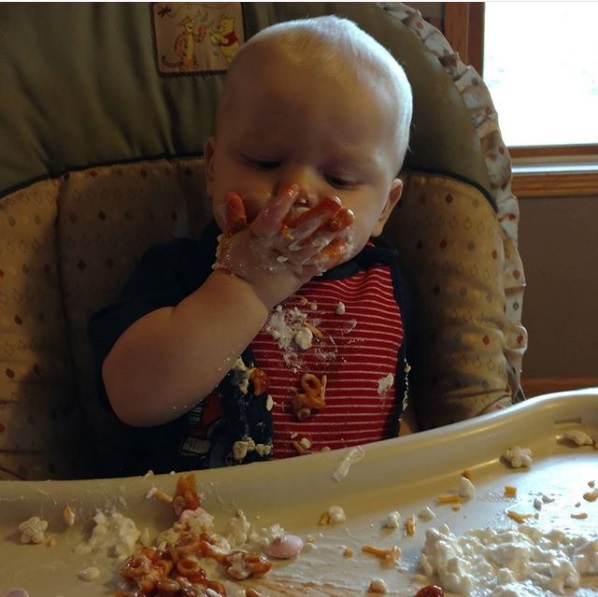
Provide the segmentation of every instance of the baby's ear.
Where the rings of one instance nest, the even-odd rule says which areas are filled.
[[[211,197],[213,193],[212,192],[214,181],[214,166],[215,138],[210,136],[204,145],[204,169],[206,184],[206,189],[207,195]]]
[[[392,183],[388,196],[378,219],[371,234],[372,237],[380,236],[393,210],[398,203],[401,197],[403,189],[403,181],[399,178],[395,178]]]

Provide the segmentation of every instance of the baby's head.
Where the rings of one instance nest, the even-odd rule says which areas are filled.
[[[219,204],[227,191],[234,190],[246,198],[249,219],[255,216],[269,197],[292,183],[301,185],[309,202],[314,203],[323,197],[334,195],[355,212],[356,220],[352,228],[356,248],[360,249],[370,236],[378,236],[401,193],[402,186],[398,176],[407,149],[412,110],[411,90],[403,70],[389,52],[352,22],[332,16],[281,23],[263,30],[250,39],[236,55],[227,77],[217,113],[215,134],[206,145],[208,192],[213,199],[216,219],[221,224]]]

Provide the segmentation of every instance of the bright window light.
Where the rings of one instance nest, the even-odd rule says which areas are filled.
[[[484,80],[490,90],[499,118],[499,124],[505,142],[510,146],[522,146],[598,144],[598,2],[497,2],[485,3]]]

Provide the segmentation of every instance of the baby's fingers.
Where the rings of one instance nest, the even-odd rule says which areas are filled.
[[[230,236],[244,229],[247,224],[247,216],[244,203],[239,194],[231,191],[227,193],[226,198],[225,225],[226,228],[225,233]]]
[[[355,216],[351,210],[342,207],[314,231],[306,230],[311,233],[307,236],[303,235],[288,247],[292,251],[298,251],[309,247],[320,248],[327,246],[331,241],[354,222]]]
[[[291,251],[302,247],[304,239],[308,238],[317,230],[321,227],[333,221],[335,214],[342,210],[342,204],[339,198],[333,197],[325,197],[319,203],[302,214],[289,225],[289,235],[296,240],[296,247],[290,246]]]
[[[349,250],[349,246],[348,242],[340,238],[335,238],[324,248],[318,253],[307,261],[306,260],[305,265],[311,265],[316,267],[319,272],[324,272],[338,264],[347,253]]]
[[[292,185],[283,191],[260,212],[251,225],[251,229],[254,234],[259,237],[273,237],[279,235],[281,231],[286,230],[285,220],[299,195],[300,189],[298,185]]]

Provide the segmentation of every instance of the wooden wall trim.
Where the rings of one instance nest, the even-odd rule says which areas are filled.
[[[481,76],[483,69],[483,62],[484,4],[480,2],[446,2],[443,6],[443,33],[453,50],[458,53],[460,58],[465,64],[470,64]]]
[[[556,173],[514,174],[512,181],[512,193],[519,198],[575,197],[580,196],[598,196],[598,170],[594,172]]]

